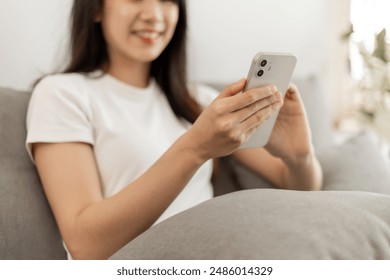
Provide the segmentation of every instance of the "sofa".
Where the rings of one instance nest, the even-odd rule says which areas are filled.
[[[313,141],[324,172],[324,190],[317,192],[292,191],[275,189],[266,181],[247,170],[230,157],[222,158],[218,174],[214,181],[215,198],[176,215],[152,227],[113,255],[111,259],[298,259],[390,259],[390,168],[370,134],[364,133],[356,134],[337,144],[333,141],[335,133],[332,129],[324,95],[315,78],[297,80],[306,108],[313,134]],[[60,235],[34,166],[28,157],[24,145],[26,133],[25,120],[30,93],[0,87],[0,259],[66,259]]]

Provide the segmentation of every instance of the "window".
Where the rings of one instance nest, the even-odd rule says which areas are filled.
[[[368,51],[373,52],[375,45],[375,35],[379,33],[385,27],[387,31],[387,36],[389,39],[390,31],[390,18],[389,14],[390,10],[390,0],[350,0],[351,5],[350,10],[351,14],[350,17],[351,22],[354,28],[354,33],[351,38],[350,52],[351,68],[351,74],[354,79],[360,79],[364,75],[362,61],[359,53],[358,44],[360,41],[364,44]]]

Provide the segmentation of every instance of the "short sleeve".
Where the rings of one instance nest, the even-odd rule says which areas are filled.
[[[73,81],[59,76],[48,76],[41,81],[35,88],[32,94],[29,105],[26,119],[27,131],[26,148],[32,160],[34,161],[31,150],[32,144],[40,142],[49,143],[74,142],[85,142],[93,145],[93,127],[90,121],[88,101],[86,90],[82,88],[82,81],[78,80]]]
[[[199,105],[203,108],[207,107],[219,94],[219,92],[215,89],[209,86],[198,84],[200,85],[193,86],[191,92],[192,97],[197,101]]]

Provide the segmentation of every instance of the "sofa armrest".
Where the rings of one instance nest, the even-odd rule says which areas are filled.
[[[241,191],[215,198],[179,214],[149,229],[114,255],[111,259],[306,259],[390,259],[390,206],[390,197],[385,195],[361,192],[306,192],[263,189]]]

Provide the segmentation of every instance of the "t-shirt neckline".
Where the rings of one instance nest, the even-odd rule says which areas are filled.
[[[145,96],[149,96],[153,95],[156,91],[156,83],[155,79],[151,78],[147,87],[143,88],[131,85],[124,82],[120,80],[108,73],[100,71],[93,74],[96,75],[102,75],[102,80],[109,84],[110,88],[114,88],[115,90],[126,94],[131,93],[132,95],[136,95],[140,97]]]

